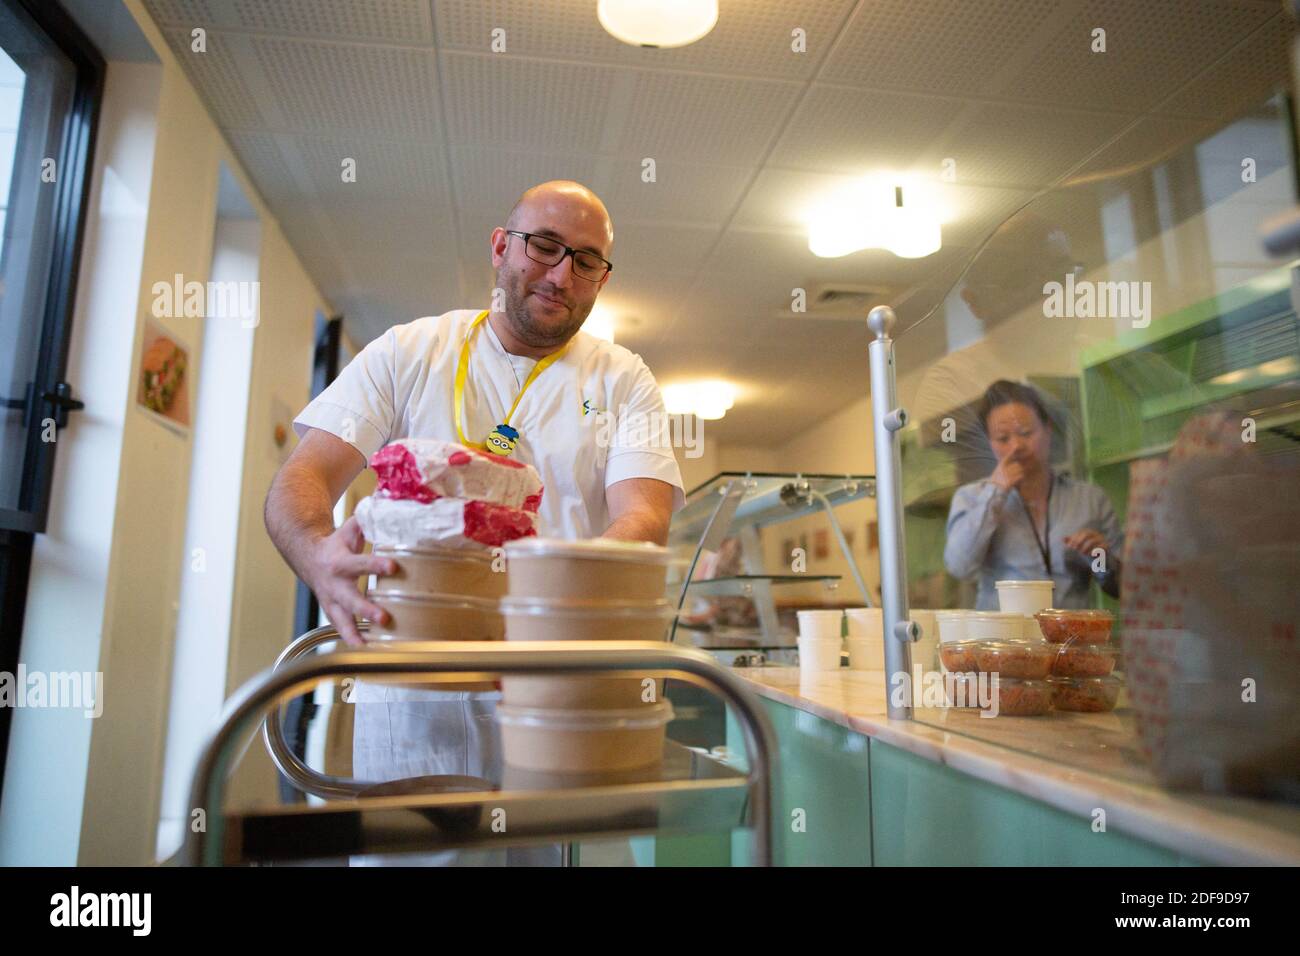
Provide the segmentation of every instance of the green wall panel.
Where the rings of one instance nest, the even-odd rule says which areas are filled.
[[[1174,865],[1200,865],[1199,862],[1116,831],[1093,832],[1090,818],[1081,818],[891,746],[871,742],[871,772],[875,865],[1161,866]]]

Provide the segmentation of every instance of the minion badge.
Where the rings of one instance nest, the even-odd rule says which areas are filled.
[[[488,436],[485,443],[485,450],[491,453],[502,456],[510,456],[515,449],[520,435],[517,430],[509,425],[501,424],[496,427]]]

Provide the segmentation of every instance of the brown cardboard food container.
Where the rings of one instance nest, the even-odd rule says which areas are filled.
[[[497,705],[496,715],[500,726],[505,765],[549,773],[597,773],[652,766],[662,761],[666,727],[673,717],[672,705],[666,701],[657,705],[630,710],[572,710],[558,711]]]
[[[526,538],[506,543],[505,552],[509,569],[508,593],[512,596],[578,600],[657,601],[664,598],[670,551],[666,548],[647,542],[630,542],[608,539],[568,540],[540,538]]]
[[[563,640],[619,640],[666,641],[674,610],[665,602],[574,602],[506,597],[500,604],[506,620],[506,637],[512,641]],[[644,683],[651,678],[622,678],[595,676],[543,676],[503,675],[503,702],[514,707],[593,709],[631,709],[648,707],[663,700],[664,680],[654,680],[652,688]]]
[[[392,594],[413,596],[445,594],[497,599],[507,593],[507,574],[502,561],[502,570],[493,571],[493,554],[485,549],[470,550],[377,546],[372,551],[374,557],[389,558],[397,563],[397,571],[392,575],[378,575],[371,594]]]
[[[495,601],[458,595],[436,594],[415,596],[375,593],[370,598],[392,617],[387,625],[371,622],[368,640],[370,646],[379,646],[386,650],[398,649],[402,643],[417,641],[491,641],[504,639],[504,623]],[[496,689],[495,682],[422,683],[377,678],[374,682],[409,688],[445,691],[491,691]]]

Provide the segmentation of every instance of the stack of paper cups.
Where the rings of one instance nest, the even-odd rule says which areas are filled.
[[[880,608],[850,608],[845,611],[847,621],[848,635],[847,640],[849,651],[851,669],[884,671],[884,653],[883,613]]]
[[[837,610],[802,610],[797,612],[799,628],[798,643],[801,671],[822,671],[838,669],[841,664],[843,619],[844,612]]]

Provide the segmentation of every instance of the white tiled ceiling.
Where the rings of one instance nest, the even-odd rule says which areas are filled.
[[[662,383],[699,374],[727,374],[743,386],[742,400],[711,432],[724,443],[774,445],[865,393],[866,341],[859,324],[825,313],[791,314],[791,288],[880,289],[910,323],[941,299],[973,250],[1015,209],[1070,173],[1077,181],[1143,163],[1253,107],[1286,81],[1289,23],[1276,0],[721,0],[719,25],[697,44],[674,50],[635,49],[608,37],[595,18],[595,0],[144,0],[315,280],[361,342],[419,315],[480,304],[492,281],[487,238],[525,187],[550,178],[576,178],[602,194],[615,222],[615,274],[601,297],[619,322],[619,339],[643,355]],[[955,161],[956,180],[938,187],[948,215],[941,254],[908,261],[875,250],[827,261],[808,254],[802,216],[809,203],[849,176],[884,169],[936,174],[945,158]],[[1057,203],[1074,255],[1092,258],[1099,243],[1095,208]],[[937,324],[912,340],[914,350],[943,349]],[[207,30],[207,53],[190,51],[193,28]],[[1092,52],[1092,30],[1106,30],[1107,52]],[[355,159],[356,182],[343,182],[342,162]],[[655,160],[654,182],[642,178],[645,159]]]

